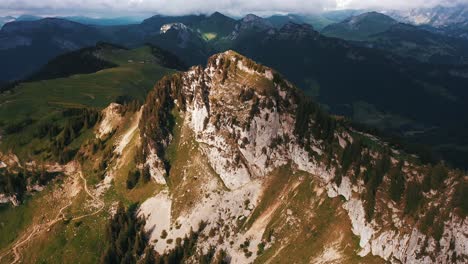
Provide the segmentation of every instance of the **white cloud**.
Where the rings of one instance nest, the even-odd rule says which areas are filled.
[[[425,6],[433,6],[439,4],[462,3],[467,3],[468,0],[0,0],[0,16],[9,13],[58,14],[103,14],[110,15],[114,14],[123,15],[130,15],[147,13],[156,14],[179,15],[183,14],[202,13],[208,14],[217,11],[232,15],[242,15],[248,13],[264,14],[279,13],[312,13],[327,10],[349,8],[368,8],[391,9],[411,8]]]
[[[451,6],[459,4],[468,4],[468,0],[336,0],[337,3],[344,5],[343,8],[348,8],[365,9],[369,8],[388,9],[406,9],[426,7],[432,7],[438,5]]]

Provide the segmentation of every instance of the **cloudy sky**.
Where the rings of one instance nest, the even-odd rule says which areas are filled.
[[[324,10],[347,9],[355,8],[364,9],[377,9],[381,10],[396,9],[406,9],[420,7],[431,7],[439,4],[446,5],[452,5],[458,3],[467,3],[468,0],[0,0],[0,16],[9,15],[29,14],[42,15],[79,15],[102,16],[126,16],[150,14],[158,14],[175,15],[199,13],[209,14],[215,11],[219,11],[227,14],[236,16],[243,15],[247,13],[266,14],[279,13],[316,13]]]

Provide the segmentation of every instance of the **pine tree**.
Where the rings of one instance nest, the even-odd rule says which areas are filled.
[[[398,165],[390,171],[389,175],[390,179],[390,195],[392,200],[396,202],[399,202],[404,192],[405,186],[405,177],[402,171],[401,172],[402,165],[402,161],[400,161]]]

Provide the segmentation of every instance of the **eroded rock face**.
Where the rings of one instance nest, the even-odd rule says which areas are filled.
[[[216,229],[221,238],[227,233],[222,230],[226,225],[230,231],[239,227],[238,219],[249,219],[260,201],[263,191],[262,186],[272,171],[288,164],[298,171],[305,171],[317,180],[331,198],[340,196],[344,198],[343,208],[348,214],[352,227],[352,232],[360,238],[361,256],[372,254],[392,262],[415,263],[446,263],[453,262],[462,263],[468,259],[468,224],[453,212],[444,223],[444,233],[439,241],[420,232],[414,222],[403,214],[397,205],[384,195],[376,201],[376,214],[382,215],[382,219],[367,221],[362,197],[365,190],[364,181],[354,181],[347,175],[343,176],[338,186],[335,180],[338,167],[325,165],[322,158],[328,150],[323,140],[306,134],[307,140],[300,138],[296,130],[297,113],[302,94],[288,82],[278,80],[279,76],[270,69],[256,64],[231,51],[211,57],[206,68],[195,67],[164,84],[174,105],[184,113],[183,125],[189,128],[200,150],[215,173],[221,180],[225,188],[222,192],[214,181],[207,181],[203,187],[205,198],[195,202],[192,210],[173,219],[165,217],[171,212],[171,201],[180,198],[164,193],[164,202],[159,205],[152,200],[143,203],[141,214],[149,216],[148,229],[155,228],[153,239],[160,235],[161,228],[169,229],[177,223],[179,228],[168,231],[171,238],[183,237],[202,220],[208,223],[206,230]],[[151,167],[151,173],[158,183],[165,184],[164,177],[168,172],[164,164],[164,157],[150,144],[146,163]],[[226,250],[238,264],[252,261],[242,254],[231,244],[212,238],[200,243],[199,248],[206,249],[210,246]],[[236,233],[231,239],[235,245],[248,238],[252,241],[252,251],[261,241],[265,228],[253,225],[249,229]],[[344,128],[336,128],[333,141],[342,148],[354,141],[350,131]],[[156,242],[156,249],[161,252],[174,246],[168,243]],[[407,180],[420,180],[422,176],[417,173],[407,175]],[[150,215],[164,214],[165,223],[160,223]],[[165,136],[162,145],[167,146],[172,136]],[[407,161],[404,170],[409,171],[415,167]],[[435,203],[444,203],[442,194]],[[378,155],[369,150],[372,160]],[[337,159],[339,154],[332,154],[331,160]],[[313,119],[309,123],[312,127],[317,125]],[[249,199],[249,208],[245,207],[245,200]],[[162,199],[161,194],[153,199]]]
[[[122,108],[122,105],[115,103],[111,103],[108,107],[103,110],[102,113],[103,118],[102,120],[97,127],[96,136],[97,137],[101,139],[105,137],[117,129],[118,125],[120,125],[122,118],[121,112]]]

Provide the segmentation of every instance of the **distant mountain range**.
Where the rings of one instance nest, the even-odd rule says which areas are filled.
[[[437,6],[430,8],[417,8],[409,10],[397,11],[393,11],[385,12],[389,15],[400,21],[409,23],[417,25],[430,25],[434,27],[444,27],[449,25],[462,23],[468,21],[468,4],[458,4],[460,5],[448,6]]]
[[[139,24],[144,18],[136,17],[127,17],[105,18],[95,18],[83,16],[61,16],[56,17],[57,18],[65,19],[71,21],[87,25],[107,26],[118,25]],[[16,21],[35,21],[43,19],[45,17],[30,15],[22,15],[18,17],[8,16],[4,17],[0,17],[0,28],[5,24],[9,22]]]
[[[87,25],[87,17],[81,23],[60,18],[21,17],[4,25],[0,31],[0,261],[6,263],[286,263],[362,263],[443,264],[468,262],[468,177],[465,172],[468,167],[468,42],[457,29],[464,28],[463,22],[438,27],[401,22],[381,13],[348,10],[314,16],[284,15],[265,18],[251,14],[236,20],[217,12],[210,15],[154,16],[136,24]]]
[[[355,40],[359,41],[368,39],[375,34],[381,33],[386,31],[395,25],[399,23],[392,18],[383,14],[376,12],[370,12],[347,18],[341,22],[329,25],[322,30],[321,33],[327,36],[340,38],[350,40]]]
[[[0,74],[0,80],[11,80],[23,78],[36,71],[52,58],[63,53],[74,50],[93,45],[104,38],[96,28],[62,19],[52,18],[48,18],[35,21],[23,21],[11,22],[4,25],[0,32],[0,58],[0,67],[2,70]]]
[[[464,64],[468,63],[468,41],[441,33],[436,31],[441,31],[430,27],[416,26],[408,24],[400,23],[392,18],[383,14],[375,12],[371,12],[351,17],[339,23],[332,24],[324,28],[321,33],[327,36],[339,38],[351,41],[358,45],[390,51],[398,55],[426,62],[441,64]]]
[[[24,78],[37,70],[55,56],[104,41],[132,48],[148,43],[158,46],[175,54],[187,65],[203,64],[210,55],[232,49],[278,70],[310,95],[314,96],[333,113],[350,117],[359,122],[423,143],[434,143],[441,133],[453,135],[437,145],[457,144],[464,140],[463,127],[456,116],[468,114],[464,103],[468,98],[468,69],[464,66],[452,66],[451,63],[464,63],[466,56],[466,42],[410,25],[400,23],[384,15],[376,13],[360,14],[335,25],[326,27],[323,32],[334,32],[335,38],[353,31],[359,38],[348,41],[323,36],[308,24],[293,23],[295,16],[262,18],[251,14],[237,21],[218,12],[211,15],[193,15],[176,17],[154,16],[139,24],[110,26],[89,26],[61,19],[43,19],[36,21],[13,22],[6,24],[0,32],[0,56],[7,59],[0,62],[2,70],[0,77],[3,81]],[[450,152],[450,156],[466,157],[459,147],[456,155]],[[420,62],[442,63],[447,65],[435,65]]]

